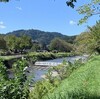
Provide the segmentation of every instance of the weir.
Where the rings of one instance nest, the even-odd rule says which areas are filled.
[[[33,65],[38,66],[56,66],[62,64],[61,62],[45,62],[41,61],[43,62],[35,62],[35,64]]]

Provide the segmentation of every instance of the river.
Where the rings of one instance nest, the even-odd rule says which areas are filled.
[[[34,76],[33,80],[36,81],[41,80],[43,75],[45,75],[46,72],[47,74],[48,69],[52,66],[45,66],[41,65],[43,66],[30,66],[29,71],[30,71],[30,75]],[[82,59],[83,62],[86,61],[88,56],[86,55],[82,56],[75,56],[62,58],[55,59],[51,60],[43,61],[44,62],[55,62],[56,63],[57,62],[62,63],[64,61],[68,62],[68,61],[72,63],[74,63],[75,59],[76,60]]]

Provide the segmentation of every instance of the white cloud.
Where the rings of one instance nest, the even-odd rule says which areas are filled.
[[[16,9],[21,10],[23,9],[20,7],[16,7]]]
[[[69,22],[70,25],[76,25],[77,23],[75,21],[71,20]]]
[[[6,28],[6,25],[5,27],[4,22],[0,21],[0,29],[2,29]]]
[[[3,24],[2,20],[1,22],[0,20],[0,24]]]

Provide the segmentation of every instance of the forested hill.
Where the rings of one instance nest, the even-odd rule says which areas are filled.
[[[55,38],[56,37],[58,37],[62,39],[67,41],[68,42],[73,43],[74,40],[76,36],[67,36],[57,32],[48,32],[37,30],[32,29],[28,30],[18,30],[11,32],[7,33],[7,35],[12,34],[17,35],[15,36],[27,35],[31,37],[32,37],[33,40],[36,40],[40,42],[40,43],[49,44],[51,40]]]

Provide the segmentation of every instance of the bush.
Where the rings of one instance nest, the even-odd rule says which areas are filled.
[[[53,92],[54,88],[53,86],[49,81],[43,80],[44,81],[40,81],[36,83],[33,89],[30,93],[30,98],[28,99],[41,99],[45,94],[49,92]]]
[[[20,60],[15,63],[13,69],[14,74],[12,78],[9,78],[9,75],[7,73],[7,69],[3,64],[2,60],[0,60],[0,99],[28,99],[29,95],[29,93],[28,80],[26,78],[25,72],[23,71],[26,65],[26,61],[24,60]]]

